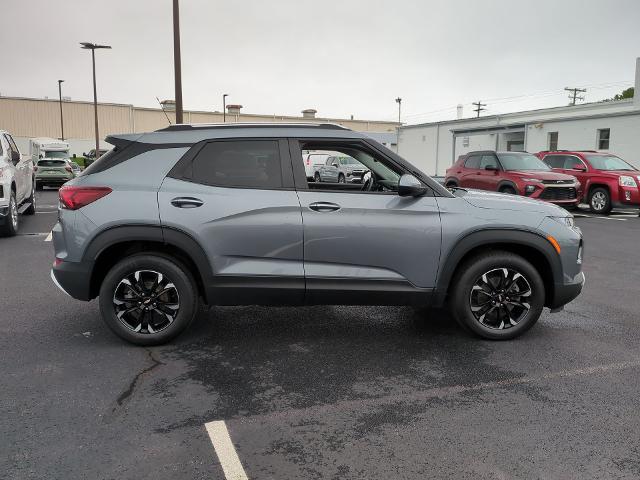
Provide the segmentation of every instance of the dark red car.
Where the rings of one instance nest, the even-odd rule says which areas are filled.
[[[640,207],[640,171],[636,168],[615,155],[590,151],[562,151],[544,151],[537,154],[554,172],[563,173],[568,173],[578,178],[583,186],[586,201],[590,204],[591,212],[605,214],[610,212],[612,208]]]
[[[532,198],[546,201],[567,207],[577,206],[581,198],[581,185],[575,176],[562,173],[555,172],[537,157],[528,153],[518,152],[474,151],[462,156],[446,171],[445,186],[450,187],[455,186],[523,195]]]

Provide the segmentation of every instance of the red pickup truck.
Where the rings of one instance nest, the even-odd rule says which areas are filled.
[[[640,204],[640,170],[615,155],[593,151],[576,151],[561,150],[557,151],[543,151],[535,154],[556,172],[573,175],[581,182],[586,199],[593,213],[607,214],[614,208],[638,208]]]

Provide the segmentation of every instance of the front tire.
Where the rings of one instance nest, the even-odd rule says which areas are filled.
[[[101,314],[108,327],[117,335],[128,342],[139,345],[157,345],[166,343],[176,337],[186,329],[194,319],[198,309],[198,293],[194,279],[186,267],[175,259],[157,254],[137,254],[125,258],[119,262],[109,271],[101,285],[99,299]]]
[[[344,184],[346,182],[345,177],[343,174],[339,174],[338,179],[338,183]]]
[[[516,190],[512,187],[504,187],[500,189],[500,193],[512,195],[516,195],[517,194]]]
[[[459,267],[452,281],[453,291],[450,297],[450,307],[452,315],[464,327],[482,338],[494,340],[505,340],[517,337],[531,328],[538,320],[543,310],[545,299],[544,284],[538,271],[526,260],[518,255],[503,251],[496,251],[491,253],[474,256]]]
[[[0,226],[0,236],[9,237],[17,235],[19,221],[17,205],[15,193],[12,191],[9,203],[7,216],[6,216],[4,225]]]
[[[592,212],[599,214],[607,215],[612,209],[611,198],[608,190],[604,188],[599,187],[592,190],[589,199],[589,205]]]

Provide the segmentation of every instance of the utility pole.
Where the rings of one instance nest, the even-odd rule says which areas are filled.
[[[183,124],[183,108],[182,93],[181,70],[180,38],[179,19],[179,0],[173,0],[173,29],[174,51],[175,100],[176,118],[176,124]]]
[[[570,102],[569,104],[570,106],[574,106],[576,105],[576,101],[579,100],[584,101],[586,97],[582,96],[578,96],[578,93],[586,93],[587,89],[573,88],[569,88],[567,87],[563,90],[570,92],[569,97]]]
[[[398,105],[398,121],[397,134],[396,147],[396,151],[398,151],[399,138],[401,123],[401,105],[402,99],[399,97],[395,99],[395,101]]]
[[[480,112],[486,110],[486,109],[482,107],[486,107],[486,104],[481,103],[480,99],[478,102],[471,103],[477,107],[473,110],[477,113],[477,118],[481,117],[480,116]]]
[[[64,140],[64,131],[63,114],[62,103],[61,84],[65,81],[63,80],[58,80],[59,92],[59,103],[60,111],[61,131],[61,140]]]

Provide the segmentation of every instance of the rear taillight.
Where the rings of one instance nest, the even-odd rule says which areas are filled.
[[[72,172],[72,168],[68,166],[64,168],[66,169],[65,170],[68,172]]]
[[[306,165],[310,165],[310,161],[308,157],[306,160]]]
[[[88,187],[64,186],[59,189],[59,197],[62,207],[71,210],[76,210],[85,206],[107,195],[112,192],[112,189],[105,187]]]

